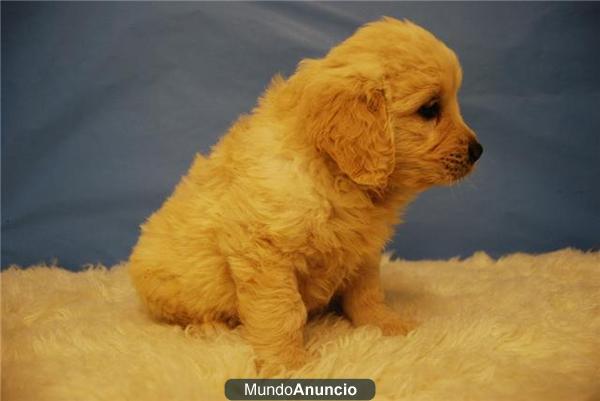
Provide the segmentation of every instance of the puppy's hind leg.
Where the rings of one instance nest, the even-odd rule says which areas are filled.
[[[307,352],[305,351],[303,333],[307,317],[306,309],[298,289],[294,268],[290,262],[272,255],[266,256],[262,253],[260,260],[243,257],[231,257],[229,261],[236,288],[238,311],[243,336],[252,344],[258,358],[258,364],[264,374],[275,373],[282,368],[294,369],[303,365],[307,360]]]

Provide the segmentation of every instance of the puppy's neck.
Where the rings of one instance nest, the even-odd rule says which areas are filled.
[[[390,184],[383,188],[377,188],[356,183],[352,179],[342,172],[333,159],[324,153],[314,150],[314,157],[322,162],[324,168],[318,169],[319,175],[317,182],[322,182],[322,185],[332,189],[340,203],[346,205],[352,205],[364,209],[369,209],[386,210],[392,213],[396,213],[404,208],[418,195],[419,191],[413,189],[399,184]]]

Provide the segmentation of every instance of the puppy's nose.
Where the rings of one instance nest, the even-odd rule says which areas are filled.
[[[469,161],[471,164],[475,163],[481,156],[483,149],[482,145],[478,142],[474,140],[469,143],[468,147],[468,151]]]

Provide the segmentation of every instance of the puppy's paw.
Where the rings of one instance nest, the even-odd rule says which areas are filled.
[[[299,369],[306,365],[310,358],[307,351],[301,349],[299,350],[285,350],[279,355],[257,360],[257,366],[260,376],[265,377],[285,376],[287,371],[291,371]]]
[[[418,326],[417,322],[408,316],[401,317],[393,310],[383,304],[374,308],[366,309],[359,309],[360,313],[356,313],[353,322],[356,326],[367,325],[372,325],[380,328],[384,336],[390,336],[405,335],[407,334]]]
[[[393,317],[389,317],[386,319],[375,324],[381,329],[384,336],[391,336],[406,335],[417,327],[417,322],[413,320],[409,319],[403,319],[395,316]]]

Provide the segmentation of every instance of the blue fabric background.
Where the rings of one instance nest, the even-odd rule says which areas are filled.
[[[165,3],[2,3],[2,266],[57,260],[62,265],[76,270],[84,263],[112,264],[126,259],[137,237],[139,224],[163,203],[197,152],[207,152],[239,114],[250,110],[270,79],[278,71],[288,76],[303,57],[319,57],[365,22],[387,15],[410,19],[428,28],[457,52],[463,64],[464,81],[460,96],[465,119],[477,133],[486,150],[476,173],[457,187],[432,189],[412,204],[389,249],[404,258],[443,258],[485,250],[496,256],[513,251],[542,252],[568,246],[589,250],[600,245],[600,109],[600,5],[592,3]]]

